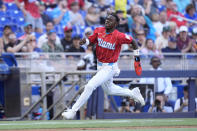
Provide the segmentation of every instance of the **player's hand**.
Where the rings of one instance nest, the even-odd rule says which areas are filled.
[[[136,74],[139,76],[140,76],[142,72],[142,68],[140,62],[140,57],[139,56],[135,56],[134,66]]]
[[[84,45],[86,42],[86,38],[82,38],[84,39],[81,39],[79,43],[80,45]]]

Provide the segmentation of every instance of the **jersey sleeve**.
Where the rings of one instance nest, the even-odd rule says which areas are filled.
[[[97,43],[98,29],[97,27],[94,31],[94,33],[90,36],[88,38],[91,44],[92,42],[93,44]]]
[[[130,44],[131,43],[133,38],[129,35],[123,33],[119,33],[118,36],[118,43],[121,44]]]

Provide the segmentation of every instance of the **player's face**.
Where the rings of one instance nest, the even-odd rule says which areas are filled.
[[[114,16],[111,15],[107,16],[107,17],[105,21],[105,27],[109,29],[112,28],[114,28],[116,25],[116,18]]]

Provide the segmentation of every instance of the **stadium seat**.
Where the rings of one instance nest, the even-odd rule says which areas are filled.
[[[3,26],[7,25],[9,23],[6,17],[1,17],[0,20],[0,25]]]
[[[16,26],[18,25],[12,25],[11,28],[13,32],[17,32],[18,27]]]
[[[24,35],[24,33],[22,32],[16,32],[16,37],[18,38]]]
[[[17,68],[17,62],[15,57],[13,53],[2,53],[1,57],[8,66],[13,67],[11,66],[16,66]]]
[[[24,17],[23,13],[22,12],[22,11],[17,10],[13,10],[11,13],[11,17],[16,18],[20,17]]]
[[[61,40],[64,36],[64,34],[57,34]]]
[[[20,18],[14,19],[16,20],[16,24],[20,26],[23,26],[25,23],[25,19],[22,17],[18,17]]]
[[[1,26],[0,27],[0,32],[3,32],[3,28],[5,27]]]
[[[5,3],[5,5],[8,11],[9,10],[18,10],[18,8],[16,4],[14,3]]]
[[[6,12],[2,11],[0,11],[0,17],[5,17],[7,15]]]

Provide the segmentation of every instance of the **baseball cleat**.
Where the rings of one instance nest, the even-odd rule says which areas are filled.
[[[138,87],[135,88],[131,90],[132,94],[132,99],[134,99],[134,101],[139,102],[141,105],[142,106],[146,105],[145,104],[144,98],[142,96]]]
[[[62,117],[65,119],[69,120],[74,119],[74,118],[76,114],[76,112],[70,109],[68,110],[67,110],[62,113]]]

